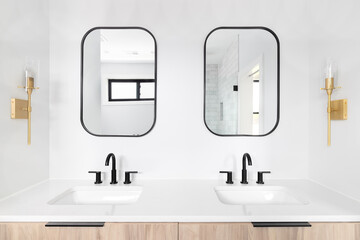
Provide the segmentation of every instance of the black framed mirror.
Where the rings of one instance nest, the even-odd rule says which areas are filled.
[[[280,43],[276,34],[268,28],[262,27],[218,27],[210,32],[206,38],[204,46],[204,122],[209,131],[218,136],[265,136],[273,132],[279,124],[280,112]]]
[[[152,33],[145,28],[137,27],[97,27],[91,29],[85,33],[81,43],[81,94],[80,118],[83,128],[89,133],[95,136],[104,137],[137,137],[144,136],[152,130],[155,124],[156,120],[157,64],[157,48],[156,41]]]

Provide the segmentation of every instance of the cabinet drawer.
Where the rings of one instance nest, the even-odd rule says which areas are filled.
[[[182,240],[341,240],[360,240],[360,223],[310,223],[313,227],[253,227],[253,225],[249,223],[179,223],[179,239]]]
[[[178,240],[178,223],[105,223],[104,227],[45,227],[45,223],[0,223],[0,240],[6,240],[61,240],[73,239],[80,240],[148,240]]]

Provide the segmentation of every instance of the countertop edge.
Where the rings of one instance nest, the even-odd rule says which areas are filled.
[[[162,216],[121,216],[123,217],[115,216],[111,217],[97,216],[26,216],[0,216],[0,223],[21,222],[48,222],[52,221],[61,222],[97,222],[101,221],[106,222],[132,223],[147,222],[151,222],[158,223],[163,222],[186,223],[199,223],[204,222],[208,223],[213,222],[230,223],[239,222],[237,223],[254,222],[303,222],[301,221],[310,222],[360,222],[360,216],[349,216],[347,215],[343,216],[339,215],[337,216],[318,216],[302,217],[294,216],[268,217],[270,216],[264,217],[259,216],[253,217],[245,216],[247,217],[213,216],[206,216],[202,217],[196,216],[181,216],[183,217],[169,216],[166,217]]]

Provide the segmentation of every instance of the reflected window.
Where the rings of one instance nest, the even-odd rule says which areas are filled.
[[[155,90],[155,83],[154,79],[108,79],[108,101],[145,101],[154,100]]]

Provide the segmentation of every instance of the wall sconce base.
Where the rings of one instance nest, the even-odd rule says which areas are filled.
[[[347,99],[341,99],[339,100],[335,100],[331,101],[331,120],[347,120]]]
[[[11,119],[28,119],[28,110],[27,112],[28,105],[28,101],[26,100],[11,98]]]

